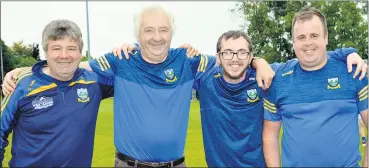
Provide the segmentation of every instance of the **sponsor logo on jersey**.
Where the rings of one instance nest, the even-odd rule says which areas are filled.
[[[43,109],[48,107],[53,106],[53,98],[47,97],[41,96],[43,97],[38,97],[32,101],[32,104],[35,109]]]

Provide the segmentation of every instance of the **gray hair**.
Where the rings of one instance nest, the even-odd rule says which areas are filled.
[[[80,29],[77,24],[69,20],[55,20],[50,22],[50,23],[46,25],[42,33],[42,46],[45,52],[49,51],[48,50],[48,40],[57,41],[55,40],[65,39],[63,38],[68,37],[70,38],[78,43],[80,52],[82,53],[83,45],[82,34]]]
[[[141,26],[141,22],[142,16],[144,13],[156,11],[154,12],[162,12],[167,16],[169,20],[169,24],[173,34],[174,34],[176,27],[176,26],[174,22],[174,16],[169,12],[162,7],[157,5],[152,5],[154,6],[149,6],[144,8],[139,12],[134,15],[134,20],[133,18],[134,26],[135,37],[138,39],[139,34]]]

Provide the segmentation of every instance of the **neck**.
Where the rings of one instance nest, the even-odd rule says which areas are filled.
[[[325,52],[325,57],[324,55],[323,60],[321,64],[314,66],[311,67],[303,65],[304,64],[300,64],[301,68],[305,70],[306,71],[313,71],[318,70],[322,68],[326,65],[328,60],[328,57]]]
[[[43,73],[48,74],[46,75],[50,76],[55,79],[61,81],[68,81],[72,79],[73,77],[73,75],[66,77],[61,77],[53,73],[52,72],[50,68],[51,67],[45,67],[42,69]]]
[[[144,51],[141,51],[142,58],[145,60],[143,61],[145,61],[152,64],[158,64],[164,62],[168,55],[168,52],[164,57],[160,57],[152,55]],[[159,58],[157,59],[151,59],[153,58]]]

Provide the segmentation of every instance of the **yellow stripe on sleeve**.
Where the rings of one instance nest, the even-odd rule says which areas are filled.
[[[98,57],[96,60],[97,61],[99,65],[101,70],[104,71],[104,68],[99,59]]]
[[[269,105],[271,107],[275,107],[275,105],[267,100],[268,99],[263,98],[264,102],[265,103]]]
[[[365,96],[359,99],[359,101],[362,101],[367,99],[368,97],[368,95],[365,95]]]
[[[361,95],[363,92],[368,90],[368,85],[366,85],[363,89],[362,88],[358,94],[359,95]]]
[[[111,69],[111,67],[108,61],[105,56],[102,56],[102,60],[103,59],[105,63],[109,70],[110,67]]]

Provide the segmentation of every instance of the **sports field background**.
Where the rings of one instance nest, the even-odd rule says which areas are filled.
[[[93,161],[92,167],[110,167],[114,166],[114,161],[115,151],[113,137],[113,99],[105,99],[101,104],[98,116],[96,132],[95,141],[95,145]],[[192,101],[191,106],[187,136],[185,151],[186,161],[186,165],[189,167],[202,167],[206,166],[203,148],[202,132],[201,128],[200,109],[198,101]],[[3,163],[3,167],[8,166],[8,162],[11,156],[10,152],[11,146],[11,134],[9,138],[10,145],[6,149],[5,157]],[[360,150],[363,155],[365,148],[360,146]],[[60,144],[60,147],[63,147],[63,144]]]

